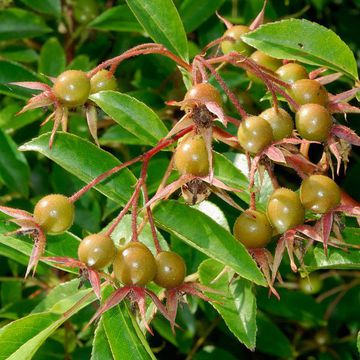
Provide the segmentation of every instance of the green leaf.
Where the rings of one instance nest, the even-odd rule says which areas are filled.
[[[249,183],[247,178],[245,174],[240,170],[229,160],[223,155],[218,153],[214,152],[214,177],[215,177],[223,182],[227,185],[236,189],[242,190],[242,192],[237,192],[233,194],[237,195],[241,199],[249,204],[250,198],[248,190]]]
[[[52,30],[45,24],[45,23],[41,17],[31,12],[24,10],[16,8],[11,8],[0,11],[0,41],[7,40],[12,40],[19,39],[30,38],[44,34]]]
[[[54,15],[52,16],[59,17],[61,14],[61,1],[59,0],[21,0],[22,4],[23,3],[34,10],[45,14]]]
[[[96,329],[94,334],[94,338],[92,348],[91,360],[113,359],[110,346],[102,323],[102,319],[101,319]]]
[[[184,27],[187,33],[194,31],[212,15],[213,15],[218,8],[223,4],[225,0],[212,0],[206,3],[206,7],[202,1],[184,0],[181,5],[179,11],[180,16],[183,22]]]
[[[92,360],[105,358],[103,353],[101,352],[104,348],[108,350],[110,347],[111,355],[109,359],[120,360],[130,360],[134,359],[138,360],[147,359],[155,359],[155,358],[143,334],[124,303],[122,303],[109,310],[102,315],[100,323],[103,329],[103,333],[100,332],[100,338],[94,339],[94,346],[92,354]],[[110,289],[108,288],[104,290],[105,299],[110,293]]]
[[[170,50],[181,57],[186,61],[188,58],[188,46],[185,31],[179,15],[175,6],[171,0],[154,0],[150,1],[134,0],[125,0],[137,19],[144,29],[155,42],[162,44]]]
[[[164,201],[154,208],[154,217],[158,226],[168,232],[176,236],[191,246],[204,253],[210,257],[232,268],[241,276],[260,285],[266,286],[264,278],[262,274],[252,258],[242,244],[235,239],[231,234],[213,220],[201,212],[189,206],[173,201]]]
[[[41,81],[37,74],[31,71],[22,65],[12,61],[4,60],[0,60],[0,93],[13,97],[24,99],[28,99],[35,91],[23,88],[13,85],[7,85],[11,82],[26,81]]]
[[[285,319],[299,323],[307,327],[313,327],[324,326],[326,323],[324,319],[324,309],[322,305],[316,302],[314,298],[304,294],[299,291],[290,291],[287,289],[277,289],[280,295],[281,300],[280,301],[273,296],[269,297],[267,289],[263,289],[259,288],[257,299],[258,308],[259,308],[274,316],[278,316]]]
[[[0,51],[0,56],[6,59],[13,61],[17,61],[25,63],[29,63],[34,62],[38,60],[38,55],[36,51],[32,49],[19,47],[11,47]]]
[[[0,177],[5,184],[12,190],[24,195],[27,196],[29,192],[30,172],[29,167],[27,161],[25,157],[22,153],[18,151],[16,143],[12,139],[12,138],[0,130]]]
[[[360,331],[358,332],[357,341],[357,348],[360,355]]]
[[[354,79],[358,79],[357,65],[353,54],[349,47],[344,43],[336,33],[316,23],[303,19],[289,19],[263,25],[256,30],[243,36],[243,40],[250,45],[276,58],[297,60],[311,65],[324,66],[343,73]]]
[[[282,358],[290,359],[294,358],[294,350],[289,340],[276,324],[273,322],[261,312],[258,312],[257,317],[257,322],[258,328],[256,349],[263,353]]]
[[[57,38],[53,37],[53,38],[48,39],[41,49],[39,63],[39,67],[38,71],[43,74],[50,76],[56,77],[64,71],[66,63],[66,59],[64,50],[59,42]]]
[[[90,303],[96,300],[91,289],[82,290],[80,291],[76,289],[76,293],[71,297],[71,301],[67,301],[66,306],[60,307],[65,313],[42,312],[31,314],[25,317],[15,321],[0,329],[0,359],[17,360],[17,359],[26,360],[30,360],[46,339],[58,328],[73,315]],[[87,296],[84,302],[75,306],[79,299]]]
[[[231,332],[243,343],[251,350],[255,349],[257,325],[256,324],[256,299],[253,293],[253,287],[252,283],[244,279],[240,278],[233,279],[234,275],[234,271],[228,271],[213,283],[212,282],[217,276],[224,269],[224,265],[214,260],[210,259],[203,262],[199,268],[199,274],[201,283],[217,291],[221,292],[221,295],[211,293],[207,294],[218,302],[211,302],[211,304],[221,315]]]
[[[314,250],[306,255],[304,260],[306,272],[312,272],[321,269],[333,269],[356,270],[360,270],[360,253],[358,249],[352,249],[345,251],[341,249],[329,248],[327,257],[322,246],[314,248]]]
[[[141,32],[142,28],[137,21],[133,14],[130,10],[127,5],[119,5],[121,6],[116,6],[109,9],[104,12],[92,21],[88,26],[89,27],[99,30],[109,31],[128,32]]]
[[[112,91],[103,91],[90,96],[90,97],[100,108],[124,128],[142,140],[144,144],[154,145],[162,138],[166,136],[167,130],[163,123],[153,110],[143,103],[128,95]]]
[[[81,138],[71,134],[59,132],[56,136],[52,150],[48,146],[50,134],[48,133],[42,135],[21,146],[19,150],[26,151],[36,151],[42,154],[58,164],[66,170],[87,183],[99,175],[120,164],[119,160],[109,153],[99,148],[95,145]],[[118,173],[100,183],[94,188],[109,198],[124,205],[130,198],[133,191],[132,186],[136,183],[136,179],[128,169],[123,169]]]

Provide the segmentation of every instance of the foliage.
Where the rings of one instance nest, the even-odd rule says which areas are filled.
[[[360,99],[357,59],[360,44],[356,31],[360,10],[359,1],[311,0],[292,1],[170,0],[40,0],[0,0],[0,313],[0,359],[188,359],[285,358],[356,359],[360,345],[358,302],[360,294],[360,232],[356,221],[360,217],[359,166],[359,110],[356,98]],[[324,92],[324,99],[311,95],[332,121],[321,142],[301,138],[296,131],[275,143],[271,121],[256,120],[244,130],[245,122],[271,106],[284,108],[293,115],[302,105],[292,87],[269,64],[281,64],[280,60],[301,63],[310,79]],[[185,261],[188,276],[175,286],[165,290],[136,271],[142,259],[129,260],[131,276],[120,276],[125,243],[143,242],[150,251],[146,272],[155,271],[158,252],[174,250]],[[301,180],[316,172],[331,176],[341,188],[341,203],[336,197],[325,213],[305,212],[298,196]],[[74,223],[65,233],[47,234],[33,210],[40,199],[49,194],[64,194],[75,207]],[[249,246],[232,230],[237,217],[247,208],[269,214],[263,217],[274,235],[267,248]],[[92,248],[87,263],[77,260],[78,243],[89,234],[101,232],[111,237],[118,252],[111,268],[97,269],[91,261]],[[177,168],[171,162],[178,143],[195,135],[203,138],[203,147],[193,148],[194,157],[206,157],[205,176]],[[73,108],[53,92],[58,76],[82,76],[84,97]],[[300,205],[283,219],[280,206],[275,214],[268,203],[276,187],[288,187]],[[236,52],[221,53],[221,42],[243,42],[265,54],[263,62]],[[91,80],[98,71],[106,69],[116,78],[117,87],[110,85],[101,92],[92,92]],[[241,24],[251,27],[240,39],[222,38],[226,28]],[[254,142],[259,142],[259,130],[270,137],[250,154]],[[280,235],[274,219],[290,225]],[[197,86],[207,82],[213,85],[202,90]]]

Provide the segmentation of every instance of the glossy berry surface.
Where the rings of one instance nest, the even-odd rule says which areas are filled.
[[[293,122],[292,118],[288,112],[280,108],[276,112],[275,108],[269,108],[261,113],[259,116],[267,121],[270,125],[272,129],[273,135],[274,140],[277,141],[291,136],[293,129]]]
[[[204,104],[208,102],[213,102],[220,106],[221,106],[222,102],[222,100],[221,96],[219,92],[215,87],[208,83],[199,83],[190,88],[185,95],[184,100],[193,100],[194,102],[195,103],[200,104]]]
[[[102,234],[91,234],[83,239],[80,244],[78,248],[78,257],[80,261],[84,263],[88,266],[97,270],[99,270],[110,265],[113,261],[115,256],[116,251],[115,246],[112,240],[109,236]]]
[[[186,266],[184,261],[182,257],[177,254],[173,252],[167,251],[159,252],[155,258],[157,267],[157,273],[155,277],[154,282],[158,285],[164,288],[169,289],[173,288],[182,284],[186,275]]]
[[[208,175],[209,171],[209,163],[208,156],[204,139],[199,135],[190,135],[192,136],[187,136],[180,141],[174,155],[174,164],[178,171],[182,174],[190,174],[201,177]]]
[[[267,121],[262,118],[258,116],[251,116],[244,119],[241,123],[239,127],[237,135],[240,145],[247,151],[251,153],[255,154],[261,151],[273,141],[273,133],[272,129],[270,125]]]
[[[110,74],[111,73],[107,70],[102,70],[98,71],[90,80],[91,89],[90,90],[90,94],[96,93],[102,91],[108,90],[112,90],[113,91],[117,89],[117,84],[116,80],[114,76],[109,76]]]
[[[274,71],[282,64],[281,60],[273,58],[258,50],[251,54],[250,59],[252,59],[256,64],[265,68],[269,70]],[[259,83],[263,81],[257,77],[253,72],[247,71],[246,73],[250,80],[251,80]]]
[[[235,238],[248,248],[262,248],[266,246],[270,241],[272,236],[272,228],[265,214],[254,210],[247,210],[240,215],[235,222],[233,231]]]
[[[291,190],[286,188],[279,188],[274,191],[270,197],[267,206],[267,215],[270,222],[273,227],[281,234],[290,229],[294,227],[303,223],[304,219],[305,212],[303,207],[300,201],[298,194]]]
[[[74,217],[74,206],[72,202],[70,202],[68,197],[58,194],[52,194],[46,196],[39,200],[34,209],[34,219],[46,233],[55,234],[61,233],[65,231],[70,228],[73,223]]]
[[[83,71],[75,70],[68,70],[59,75],[56,79],[53,86],[53,92],[59,102],[68,107],[74,107],[82,105],[86,102],[88,97],[90,93],[90,81],[86,75]]]
[[[338,185],[330,178],[326,176],[320,175],[312,175],[303,181],[300,188],[300,198],[302,203],[305,208],[312,211],[316,213],[322,214],[327,212],[336,206],[340,204],[341,196],[341,191]]]
[[[309,277],[301,278],[299,281],[299,288],[304,294],[308,295],[312,295],[317,293],[321,290],[323,285],[323,281],[321,279],[318,274],[314,273],[308,276]]]
[[[250,46],[242,41],[241,36],[246,33],[250,31],[249,27],[242,25],[237,25],[232,27],[225,31],[223,37],[229,37],[234,39],[234,41],[226,40],[222,41],[221,45],[221,49],[224,54],[234,51],[247,56],[251,54],[254,49]]]
[[[273,71],[277,70],[282,64],[282,61],[278,59],[272,57],[258,50],[253,53],[252,53],[250,57],[254,62],[263,67]]]
[[[279,79],[285,82],[292,84],[296,82],[298,80],[304,79],[308,79],[308,74],[306,70],[303,66],[296,63],[290,63],[283,65],[276,70],[276,74],[278,75]]]
[[[324,106],[328,101],[328,94],[326,90],[319,82],[315,80],[306,79],[302,79],[296,81],[292,86],[290,90],[290,94],[299,105],[302,105],[310,103],[322,105]]]
[[[324,106],[317,104],[306,104],[301,106],[297,112],[295,117],[296,121],[296,128],[298,132],[301,137],[307,140],[316,141],[325,141],[328,137],[333,124],[331,116],[328,110]]]
[[[155,259],[151,252],[144,244],[137,242],[130,242],[118,251],[113,264],[114,273],[116,278],[125,285],[131,285],[144,286],[155,278],[157,270]]]

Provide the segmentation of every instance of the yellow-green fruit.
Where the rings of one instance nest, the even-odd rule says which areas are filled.
[[[292,84],[301,79],[308,79],[308,74],[306,70],[303,66],[296,63],[289,63],[279,67],[276,71],[276,73],[280,79],[281,80],[288,83]]]
[[[267,55],[260,51],[258,50],[251,54],[250,59],[252,59],[256,64],[261,66],[269,70],[274,71],[282,64],[282,61],[280,60]],[[257,77],[253,72],[249,71],[246,72],[250,80],[260,83],[263,81]]]
[[[301,106],[297,112],[295,117],[296,121],[296,128],[298,132],[301,137],[307,140],[324,142],[328,137],[330,133],[333,123],[331,116],[329,112],[324,106],[317,104],[306,104]]]
[[[316,213],[322,214],[327,212],[333,208],[340,204],[341,198],[341,191],[338,185],[330,178],[326,176],[320,175],[312,175],[305,179],[302,183],[300,189],[300,198],[302,203],[305,208],[312,211]]]
[[[321,290],[323,283],[321,279],[318,274],[314,273],[308,276],[309,277],[301,278],[299,281],[299,287],[302,292],[307,295],[312,295],[317,293]]]
[[[237,25],[230,28],[224,33],[223,37],[227,37],[235,39],[233,40],[235,41],[227,40],[222,41],[221,45],[221,49],[224,55],[234,51],[247,56],[251,54],[254,49],[250,46],[243,42],[241,38],[242,35],[250,31],[249,27],[242,25]]]
[[[270,222],[273,227],[281,234],[294,227],[303,223],[304,221],[305,212],[300,200],[298,194],[291,190],[286,188],[280,188],[276,189],[270,197],[267,207],[267,215]]]
[[[328,101],[328,94],[326,90],[319,82],[315,80],[305,79],[301,79],[293,83],[289,91],[289,95],[292,96],[295,101],[300,105],[309,104],[309,103],[322,105],[325,106]]]
[[[52,234],[58,234],[63,232],[70,228],[73,223],[74,217],[74,213],[75,209],[73,203],[66,196],[58,194],[52,194],[46,196],[39,200],[34,209],[34,218],[36,222],[40,225],[44,232]]]
[[[202,136],[198,135],[190,135],[184,137],[179,143],[175,152],[174,157],[174,163],[177,170],[182,174],[190,174],[201,177],[208,175],[209,171],[209,161],[207,152],[205,142]]]
[[[240,145],[247,151],[251,153],[256,154],[261,151],[273,141],[273,133],[272,129],[270,125],[267,121],[262,118],[258,116],[251,116],[244,119],[241,123],[239,127],[237,135]]]
[[[184,261],[182,257],[177,254],[173,252],[167,251],[163,251],[158,253],[155,259],[157,266],[157,273],[154,282],[158,285],[164,288],[169,289],[173,288],[182,284],[186,275],[186,266]]]
[[[86,102],[90,93],[90,81],[85,72],[77,70],[67,70],[58,76],[55,81],[52,89],[54,94],[60,103],[68,107],[74,107],[82,105]]]
[[[254,210],[247,210],[240,215],[235,222],[233,231],[235,238],[248,248],[261,248],[265,247],[270,242],[272,235],[272,228],[265,214]]]
[[[155,259],[151,252],[144,244],[137,242],[130,242],[121,249],[119,249],[114,261],[113,266],[115,277],[125,285],[129,285],[144,286],[155,278],[157,270]]]
[[[197,103],[200,104],[204,104],[208,102],[213,102],[220,106],[222,105],[222,100],[221,95],[217,89],[215,87],[208,83],[199,83],[190,88],[185,95],[184,100],[192,100]]]
[[[273,137],[276,142],[284,138],[290,137],[292,133],[293,129],[293,121],[290,115],[284,109],[278,108],[278,111],[273,107],[262,112],[259,116],[267,121],[270,125],[272,129],[273,133]]]
[[[108,70],[99,70],[90,80],[90,86],[91,84],[90,94],[93,94],[102,91],[108,90],[112,90],[113,91],[117,89],[117,84],[116,80],[114,76],[110,75],[109,77],[110,73]]]
[[[113,261],[115,256],[116,250],[115,246],[112,240],[109,236],[102,234],[91,234],[83,239],[80,244],[78,248],[78,257],[80,261],[84,263],[88,266],[97,270],[99,270],[110,265]]]

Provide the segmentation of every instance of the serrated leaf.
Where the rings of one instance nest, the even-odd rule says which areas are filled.
[[[6,60],[0,60],[0,93],[13,97],[24,99],[28,99],[35,91],[27,89],[18,86],[12,85],[7,84],[11,82],[30,81],[41,81],[37,74],[31,71],[24,66],[15,62]]]
[[[240,278],[233,279],[234,272],[229,271],[222,276],[213,283],[212,282],[217,276],[224,269],[224,265],[214,260],[210,259],[205,261],[200,265],[199,270],[200,280],[202,284],[222,293],[225,295],[213,294],[208,294],[218,302],[211,302],[211,304],[221,315],[231,332],[243,343],[250,349],[254,351],[256,340],[256,333],[257,329],[256,322],[256,299],[252,290],[252,283],[244,279]]]
[[[170,50],[181,57],[186,61],[188,58],[188,46],[185,31],[179,15],[175,6],[172,0],[154,0],[150,1],[134,0],[125,0],[137,19],[144,29],[155,42],[162,44]]]
[[[276,58],[298,60],[304,63],[319,66],[323,66],[343,73],[354,79],[358,79],[358,75],[356,61],[352,52],[345,42],[343,42],[337,34],[321,25],[304,19],[289,19],[263,25],[256,30],[243,36],[243,40],[250,45]]]
[[[194,31],[196,29],[203,23],[212,15],[213,15],[218,8],[223,4],[225,0],[212,0],[205,5],[204,7],[204,3],[200,1],[184,0],[181,5],[179,11],[180,16],[183,22],[184,27],[187,33]]]
[[[23,360],[30,360],[46,339],[58,328],[73,315],[90,303],[94,301],[95,298],[90,289],[75,292],[77,294],[67,304],[65,308],[67,312],[63,314],[48,312],[43,312],[32,314],[15,321],[0,329],[0,359]],[[88,296],[84,302],[78,306],[74,307],[80,297]]]
[[[132,317],[128,309],[124,303],[120,304],[107,311],[102,315],[100,323],[104,331],[95,340],[94,346],[91,360],[100,359],[104,359],[104,354],[101,352],[104,348],[111,351],[111,358],[115,360],[130,360],[137,359],[142,360],[155,358],[143,334],[140,330],[137,323]],[[110,289],[106,288],[103,295],[105,299],[111,293]],[[107,341],[109,347],[105,346],[107,345],[105,341]]]
[[[29,167],[27,161],[25,157],[22,153],[18,151],[17,146],[14,142],[11,137],[6,134],[0,129],[0,179],[12,190],[18,192],[23,195],[27,197],[29,191],[30,173]]]
[[[19,150],[26,151],[36,151],[42,154],[58,164],[63,168],[87,183],[99,175],[112,168],[120,164],[119,160],[109,153],[99,148],[95,145],[75,135],[59,132],[56,136],[52,150],[48,146],[50,134],[48,133],[42,135],[21,146]],[[127,169],[123,169],[117,174],[105,180],[94,188],[111,199],[121,204],[125,204],[131,196],[133,190],[132,185],[136,184],[136,179],[132,173]]]
[[[134,16],[130,10],[127,5],[120,5],[111,8],[107,10],[101,14],[88,24],[88,28],[89,27],[99,30],[109,31],[128,32],[141,32],[142,28],[139,24]]]
[[[262,274],[252,258],[242,244],[235,239],[228,231],[207,216],[201,212],[189,206],[173,201],[164,201],[155,207],[154,212],[154,219],[158,226],[168,232],[182,240],[191,246],[204,253],[210,257],[232,268],[241,276],[260,285],[266,286],[264,278]]]
[[[42,13],[52,15],[58,17],[61,15],[61,1],[59,0],[22,0],[20,1],[34,10]]]
[[[128,95],[112,91],[103,91],[90,96],[90,97],[100,108],[124,128],[142,140],[144,144],[151,145],[155,145],[161,138],[165,137],[168,131],[163,123],[153,110],[143,103],[136,99]]]
[[[1,10],[0,15],[0,41],[7,40],[12,40],[19,39],[30,38],[44,34],[52,30],[45,24],[43,18],[29,11],[24,10],[16,8]]]
[[[48,76],[56,77],[64,71],[66,63],[66,59],[64,50],[57,38],[54,37],[47,40],[41,49],[39,63],[39,72]]]

